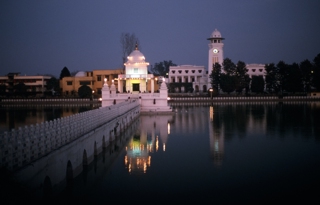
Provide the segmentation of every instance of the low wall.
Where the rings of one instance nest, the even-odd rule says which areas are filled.
[[[284,96],[281,98],[280,98],[277,96],[252,96],[248,97],[213,97],[212,99],[209,97],[170,97],[170,102],[179,101],[208,101],[212,102],[227,101],[281,101],[300,100],[300,101],[307,100],[320,100],[320,96]]]
[[[110,106],[88,111],[42,123],[28,126],[0,134],[0,167],[5,167],[10,170],[14,171],[58,149],[83,136],[90,136],[90,133],[95,131],[99,127],[108,123],[112,123],[111,130],[107,137],[112,139],[115,132],[127,126],[134,117],[139,115],[139,102],[133,100]],[[136,111],[130,114],[126,115],[132,110]]]

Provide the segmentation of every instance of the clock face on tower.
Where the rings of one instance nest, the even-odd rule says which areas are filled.
[[[218,49],[213,49],[213,53],[218,53]]]

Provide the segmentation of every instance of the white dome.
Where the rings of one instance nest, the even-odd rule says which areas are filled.
[[[216,29],[212,32],[211,37],[212,38],[221,38],[221,33]]]
[[[85,71],[80,71],[76,73],[75,77],[86,77],[87,76]]]
[[[138,50],[134,50],[127,58],[128,58],[128,61],[126,62],[131,63],[138,63],[145,62],[145,58],[143,54]]]

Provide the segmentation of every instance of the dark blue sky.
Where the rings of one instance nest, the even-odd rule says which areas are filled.
[[[219,30],[224,38],[224,58],[229,57],[234,63],[240,60],[249,63],[276,63],[282,60],[287,63],[300,62],[306,59],[312,60],[320,51],[320,0],[314,0],[89,0],[85,1],[74,0],[0,0],[0,75],[5,75],[9,72],[18,72],[29,75],[42,74],[53,74],[58,78],[63,67],[67,66],[70,72],[79,71],[90,71],[96,69],[114,69],[122,67],[120,37],[123,32],[133,33],[139,38],[141,51],[145,56],[147,61],[152,64],[166,60],[170,60],[179,65],[204,65],[207,69],[208,59],[208,39],[215,28]]]

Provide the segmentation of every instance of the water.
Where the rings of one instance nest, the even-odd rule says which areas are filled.
[[[60,105],[62,104],[50,105],[40,104],[38,105],[14,105],[16,106],[8,105],[0,105],[0,133],[6,132],[15,129],[33,124],[40,123],[48,121],[78,113],[98,108],[99,105],[91,104],[70,104]]]
[[[267,103],[233,104],[229,103],[208,105],[172,105],[175,114],[171,116],[158,115],[154,116],[141,116],[139,120],[135,122],[133,131],[128,139],[123,139],[123,146],[119,147],[112,146],[102,152],[85,171],[74,179],[73,186],[54,199],[59,203],[67,201],[71,202],[97,204],[120,204],[124,203],[145,204],[167,203],[228,204],[251,203],[267,204],[285,202],[297,202],[310,203],[318,199],[320,176],[320,126],[320,103],[316,102],[306,103]]]

